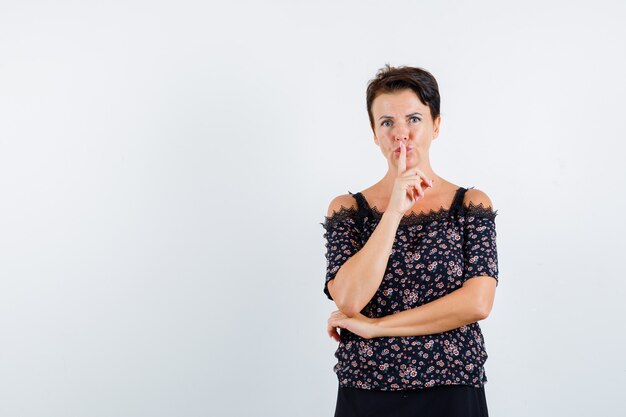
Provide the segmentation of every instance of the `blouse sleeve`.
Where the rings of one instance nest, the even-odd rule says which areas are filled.
[[[362,248],[359,229],[356,220],[356,209],[342,207],[339,211],[334,213],[329,217],[325,216],[325,222],[321,223],[325,230],[324,234],[326,251],[326,271],[325,282],[323,291],[327,295],[328,299],[333,300],[328,288],[328,282],[334,278],[342,265],[351,257]]]
[[[464,262],[463,275],[463,282],[471,278],[478,276],[490,276],[496,279],[496,287],[498,284],[498,265],[496,239],[495,217],[498,211],[494,212],[491,207],[474,206],[470,203],[465,215],[463,253]]]

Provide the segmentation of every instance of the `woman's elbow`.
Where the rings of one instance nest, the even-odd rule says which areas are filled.
[[[491,277],[485,276],[480,276],[468,280],[463,284],[463,288],[470,292],[468,294],[471,306],[472,313],[477,320],[485,320],[490,314],[494,303],[496,282]]]
[[[485,297],[479,301],[475,307],[475,311],[477,316],[477,320],[483,320],[489,317],[493,306],[493,298]]]
[[[328,289],[338,309],[343,313],[349,317],[352,317],[361,311],[358,307],[351,303],[350,304],[350,300],[346,300],[346,294],[342,294],[342,292],[335,288],[335,279],[328,282]]]

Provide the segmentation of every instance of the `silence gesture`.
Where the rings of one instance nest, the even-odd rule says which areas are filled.
[[[387,210],[392,210],[403,216],[419,199],[424,198],[424,190],[429,187],[432,187],[432,181],[428,179],[422,171],[417,168],[406,169],[406,145],[401,141],[400,150],[400,155],[398,161],[398,174],[395,181]]]

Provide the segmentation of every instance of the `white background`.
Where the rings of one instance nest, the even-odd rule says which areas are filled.
[[[491,316],[481,323],[488,351],[486,392],[491,416],[612,416],[624,411],[623,389],[626,384],[624,320],[624,147],[626,7],[622,1],[425,2],[409,1],[223,2],[126,1],[70,2],[1,1],[0,9],[0,415],[5,417],[118,416],[331,416],[334,410],[338,380],[332,370],[336,345],[326,334],[326,319],[335,306],[322,294],[325,266],[322,220],[333,196],[364,189],[385,175],[386,162],[372,141],[365,104],[365,85],[384,64],[420,66],[432,72],[439,82],[442,99],[442,132],[431,148],[432,169],[451,182],[487,192],[498,212],[497,223],[500,282]]]

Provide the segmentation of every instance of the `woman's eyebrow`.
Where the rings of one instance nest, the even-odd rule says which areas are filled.
[[[414,112],[405,116],[406,117],[410,117],[415,115],[419,115],[422,116],[422,114],[418,112]],[[384,115],[380,117],[379,120],[385,118],[393,119],[393,117],[391,116]]]

